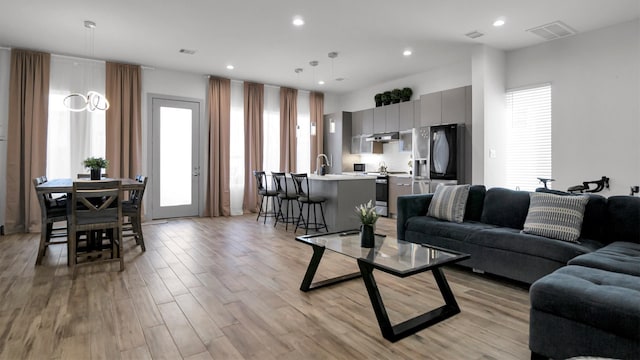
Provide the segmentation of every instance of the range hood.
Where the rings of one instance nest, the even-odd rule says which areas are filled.
[[[385,142],[398,141],[399,139],[399,132],[390,132],[386,133],[380,133],[369,136],[365,139],[366,141],[375,142]]]

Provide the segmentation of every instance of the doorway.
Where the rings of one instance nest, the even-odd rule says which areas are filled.
[[[151,156],[152,170],[152,219],[199,216],[200,170],[199,147],[200,121],[200,101],[155,97],[151,97],[152,117],[152,152]]]

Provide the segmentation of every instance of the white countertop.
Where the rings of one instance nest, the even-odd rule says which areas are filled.
[[[311,180],[333,181],[354,180],[363,180],[376,179],[376,175],[363,175],[341,174],[329,174],[322,176],[313,174],[309,174],[308,177]]]

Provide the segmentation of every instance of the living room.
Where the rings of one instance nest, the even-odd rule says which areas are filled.
[[[65,271],[66,250],[52,246],[46,267],[51,273],[33,267],[38,234],[22,234],[4,238],[1,283],[8,299],[2,307],[4,336],[2,342],[2,357],[107,358],[139,358],[143,356],[177,358],[288,358],[525,358],[530,355],[527,345],[529,301],[527,289],[504,279],[474,274],[458,268],[446,269],[463,313],[399,343],[387,343],[381,336],[361,283],[355,282],[331,291],[303,294],[297,289],[311,253],[308,248],[294,244],[292,232],[255,222],[254,214],[237,217],[181,219],[165,223],[149,221],[144,228],[148,249],[144,256],[128,248],[127,268],[121,277],[116,270],[92,269],[72,282]],[[470,85],[473,92],[473,183],[494,187],[504,186],[506,141],[503,135],[505,90],[551,82],[553,91],[552,149],[554,188],[561,189],[606,175],[611,179],[610,188],[600,193],[605,196],[628,195],[630,187],[640,183],[640,77],[640,4],[636,4],[635,11],[621,21],[563,38],[506,51],[478,42],[470,45],[458,60],[345,92],[325,92],[324,113],[359,110],[373,106],[373,95],[388,89],[409,86],[417,95]],[[147,93],[206,99],[206,72],[143,67],[142,119],[150,119]],[[439,299],[416,289],[437,289],[430,276],[399,284],[396,278],[382,276],[378,283],[393,290],[383,294],[392,307],[392,316],[399,319],[415,315],[414,307],[431,308]],[[7,128],[10,50],[23,44],[5,42],[0,49],[0,95],[0,136],[2,140]],[[329,257],[323,275],[337,275],[355,270],[353,265],[337,257]],[[6,199],[6,140],[0,142],[0,198]],[[395,219],[382,219],[377,230],[395,237]],[[150,170],[147,147],[143,155],[143,171]],[[596,17],[602,9],[590,8],[584,11]],[[346,54],[342,53],[333,61],[337,69]],[[5,200],[0,205],[0,218],[4,219]],[[102,327],[117,329],[100,333]],[[143,139],[149,135],[144,124]],[[33,288],[27,282],[40,284]]]

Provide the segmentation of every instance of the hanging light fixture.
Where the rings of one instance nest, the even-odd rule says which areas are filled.
[[[63,104],[68,111],[76,112],[87,111],[91,112],[101,110],[99,111],[104,111],[108,109],[110,104],[104,95],[96,91],[90,90],[86,95],[78,93],[73,93],[66,96],[63,100]],[[88,20],[84,21],[84,27],[88,29],[90,46],[91,52],[90,57],[94,58],[94,30],[96,26],[95,22]],[[93,85],[93,74],[90,77],[90,85]]]

